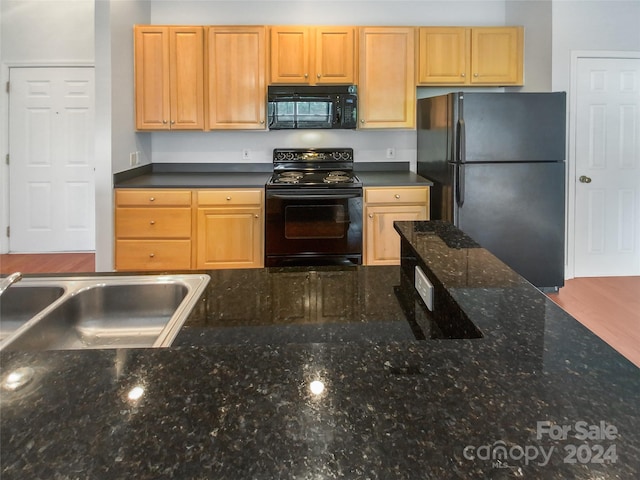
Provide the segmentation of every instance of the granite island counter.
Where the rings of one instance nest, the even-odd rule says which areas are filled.
[[[434,479],[451,478],[635,478],[640,470],[640,371],[489,253],[460,232],[437,222],[398,222],[403,243],[403,267],[344,267],[214,271],[206,295],[170,348],[42,352],[1,352],[2,376],[19,367],[29,366],[37,372],[32,382],[20,390],[0,392],[1,478],[208,478],[225,479],[322,478]],[[412,290],[411,271],[419,264],[435,286],[435,314],[429,314]],[[470,320],[481,336],[456,327]],[[128,393],[137,385],[145,390],[139,399],[130,399]],[[321,381],[325,389],[315,394],[310,388],[312,381]]]

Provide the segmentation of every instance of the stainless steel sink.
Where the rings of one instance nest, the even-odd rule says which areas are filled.
[[[0,298],[0,342],[11,335],[19,328],[41,311],[57,300],[63,295],[65,290],[62,286],[53,286],[15,285],[5,291]]]
[[[12,318],[29,317],[30,313],[20,312],[8,317],[7,330],[15,326],[0,343],[0,350],[46,350],[163,347],[170,345],[200,297],[209,281],[210,277],[204,274],[187,274],[183,275],[154,275],[51,278],[48,288],[64,290],[57,299],[48,298],[51,302],[20,325]],[[17,290],[32,291],[36,295],[35,286],[16,285],[7,290],[0,301],[4,303],[6,294],[15,289],[14,295],[29,296]],[[0,319],[4,331],[5,318],[4,314]],[[42,298],[43,305],[48,301]],[[40,283],[47,281],[39,278]],[[47,288],[40,284],[38,288]],[[10,304],[19,304],[10,300]]]

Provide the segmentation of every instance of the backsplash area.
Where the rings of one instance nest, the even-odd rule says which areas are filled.
[[[163,132],[143,133],[138,135],[152,135],[152,163],[271,163],[273,148],[330,147],[350,147],[354,149],[355,162],[409,162],[411,170],[415,171],[416,161],[416,130],[377,130],[373,131],[315,130],[298,130],[294,131],[269,131],[249,132],[245,131],[177,132]]]

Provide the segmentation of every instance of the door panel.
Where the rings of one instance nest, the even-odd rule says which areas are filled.
[[[527,163],[493,164],[468,164],[464,166],[464,203],[458,214],[458,227],[537,287],[558,287],[564,284],[564,250],[565,162],[542,163],[532,162]]]
[[[640,59],[606,58],[579,58],[577,66],[576,125],[575,150],[576,166],[575,191],[575,276],[640,275],[640,134]]]
[[[525,161],[563,161],[566,157],[566,96],[564,92],[557,92],[552,94],[526,93],[465,93],[461,111],[464,123],[466,162]]]
[[[93,167],[94,147],[94,70],[90,68],[11,68],[10,73],[10,118],[9,125],[10,161],[10,252],[44,252],[90,250],[95,249],[94,214],[94,171]]]

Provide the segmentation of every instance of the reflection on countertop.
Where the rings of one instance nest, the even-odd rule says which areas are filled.
[[[444,330],[437,321],[420,302],[399,267],[325,267],[298,267],[210,271],[211,280],[199,309],[191,316],[174,342],[174,346],[228,344],[340,343],[345,342],[395,342],[418,340],[429,338],[472,338],[480,336],[479,331],[469,335],[462,322]]]
[[[448,238],[462,234],[431,223],[400,222],[396,225],[403,239],[403,267],[361,267],[341,269],[214,271],[207,295],[171,348],[41,352],[1,352],[0,471],[3,479],[44,478],[215,478],[219,479],[326,478],[418,479],[427,478],[540,478],[551,479],[634,478],[640,470],[640,371],[480,246]],[[480,339],[384,339],[376,327],[400,321],[407,314],[397,294],[413,295],[409,271],[418,264],[433,282],[436,291],[434,317],[454,323],[460,311],[483,333]],[[286,343],[273,338],[273,328],[313,325],[320,329],[361,323],[360,336],[371,327],[371,339],[316,340],[306,332],[292,330]],[[221,329],[256,328],[251,335],[243,331],[220,341]],[[29,371],[29,381],[9,383],[10,374]],[[552,426],[566,430],[565,437],[548,434]],[[588,427],[594,434],[583,440],[578,433]],[[197,342],[180,336],[190,331]],[[597,436],[605,427],[612,434]]]

